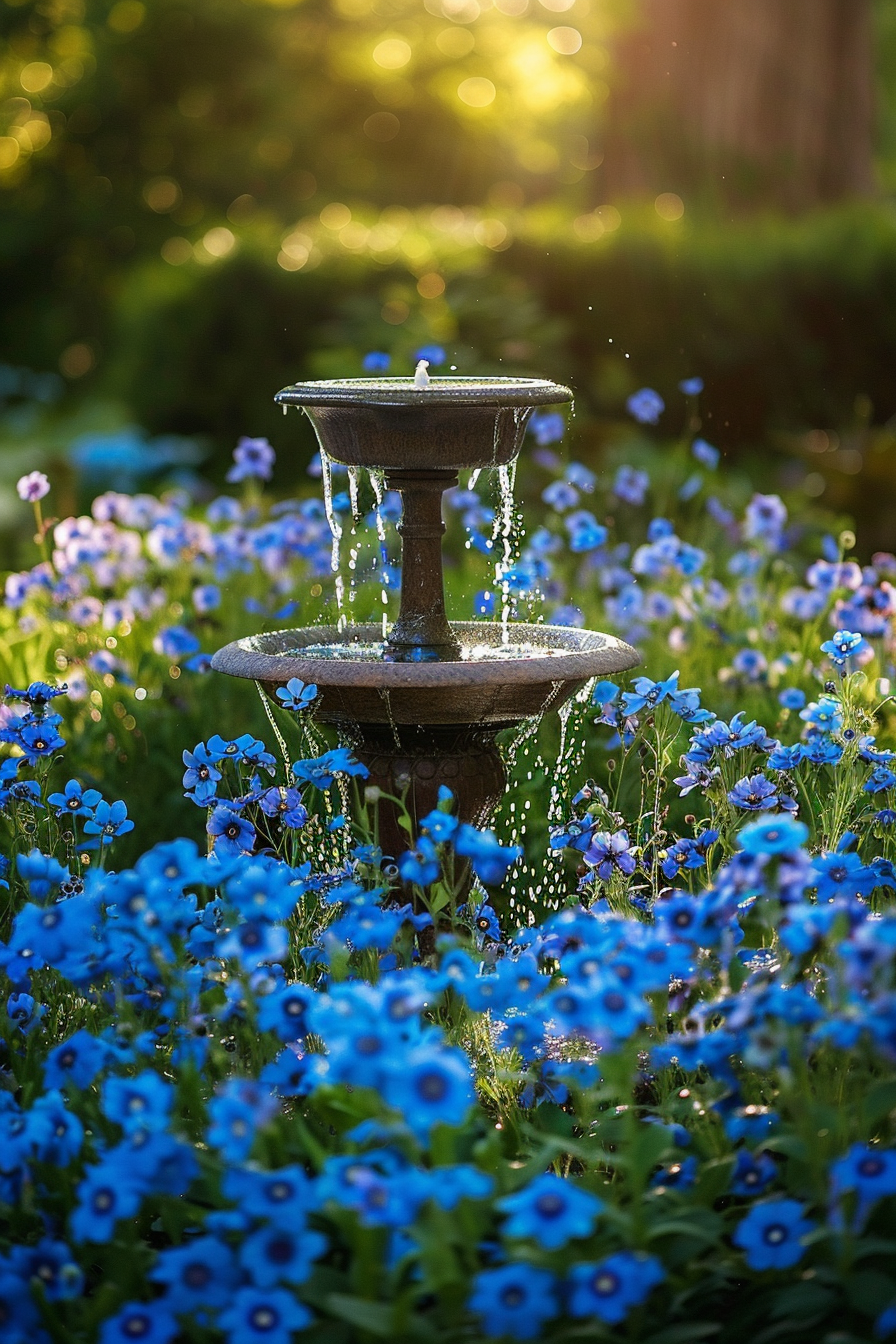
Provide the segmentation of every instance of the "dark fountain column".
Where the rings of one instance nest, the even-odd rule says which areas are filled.
[[[362,739],[356,752],[371,772],[366,784],[378,786],[384,793],[404,798],[409,814],[416,822],[437,806],[440,785],[453,792],[459,819],[480,826],[487,824],[506,787],[506,772],[494,737],[500,726],[440,724],[428,700],[424,675],[417,692],[420,716],[417,724],[359,725]],[[441,493],[457,484],[457,472],[438,469],[425,471],[396,470],[387,472],[386,485],[402,494],[403,510],[399,531],[402,539],[402,584],[399,616],[388,638],[385,656],[394,661],[421,663],[459,661],[461,649],[446,617],[441,546],[445,529],[441,509]],[[384,799],[378,806],[379,839],[384,852],[397,854],[408,848],[408,835],[399,825],[395,807]],[[458,705],[464,704],[465,690],[457,687]]]

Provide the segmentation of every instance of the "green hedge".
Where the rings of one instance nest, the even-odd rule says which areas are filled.
[[[579,241],[570,222],[544,214],[507,218],[511,244],[502,251],[437,233],[424,211],[412,220],[421,259],[390,258],[384,265],[358,249],[349,254],[320,226],[315,237],[316,269],[285,272],[274,261],[279,243],[246,237],[233,257],[214,266],[157,264],[130,277],[112,314],[108,361],[97,376],[102,390],[121,396],[149,430],[210,433],[224,448],[238,433],[272,433],[279,423],[269,397],[282,384],[306,376],[334,376],[358,371],[366,349],[389,349],[404,372],[417,345],[442,340],[462,371],[538,372],[566,379],[577,389],[580,410],[618,415],[630,390],[649,383],[671,401],[680,378],[698,373],[706,380],[706,431],[724,446],[758,442],[780,428],[839,427],[852,422],[857,396],[869,397],[878,424],[896,414],[896,209],[868,203],[797,220],[761,219],[721,226],[686,220],[671,225],[634,208],[622,212],[622,226],[593,243]],[[415,285],[421,271],[440,272],[448,284],[443,298],[421,300]],[[406,321],[392,325],[381,316],[389,301],[408,306]],[[677,428],[676,411],[669,409],[669,429]]]

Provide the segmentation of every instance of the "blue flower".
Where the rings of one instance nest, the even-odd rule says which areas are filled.
[[[438,367],[446,362],[447,356],[445,349],[437,344],[428,344],[421,347],[414,353],[413,357],[414,361],[425,360],[433,367]]]
[[[291,678],[284,687],[277,687],[276,696],[279,702],[286,708],[298,712],[308,708],[317,696],[317,686],[312,683],[306,684],[297,678]]]
[[[468,1309],[481,1318],[483,1331],[490,1337],[509,1336],[515,1339],[534,1339],[540,1336],[544,1325],[558,1314],[555,1276],[547,1270],[525,1263],[514,1263],[481,1271],[473,1278],[473,1291],[468,1301]]]
[[[474,1099],[468,1058],[459,1049],[445,1048],[435,1053],[429,1048],[421,1047],[406,1054],[383,1086],[386,1102],[402,1113],[407,1124],[420,1139],[425,1141],[434,1124],[460,1125]]]
[[[831,1186],[835,1194],[851,1191],[856,1191],[864,1205],[877,1199],[896,1194],[896,1151],[860,1144],[854,1144],[845,1155],[833,1163],[830,1170]]]
[[[230,483],[237,483],[247,479],[269,480],[272,474],[276,453],[266,438],[253,438],[244,436],[240,438],[233,455],[234,464],[227,473],[226,480]]]
[[[199,639],[184,626],[177,625],[161,628],[154,637],[152,645],[155,652],[170,659],[176,659],[183,656],[197,653],[200,647]]]
[[[501,942],[501,930],[497,914],[493,908],[486,902],[482,902],[473,913],[473,922],[478,934],[481,939],[494,942]]]
[[[366,372],[373,373],[378,373],[387,371],[391,364],[391,357],[388,353],[379,351],[372,351],[364,355],[362,362],[362,367]]]
[[[437,881],[441,874],[441,864],[436,846],[427,835],[420,835],[416,845],[399,856],[397,862],[400,875],[403,881],[426,887]]]
[[[8,728],[0,731],[0,740],[12,742],[21,749],[29,765],[36,765],[40,759],[44,758],[65,747],[66,743],[57,731],[56,724],[61,721],[59,715],[47,716],[34,722],[14,723]]]
[[[578,504],[580,497],[579,492],[571,485],[563,480],[555,480],[545,488],[542,494],[543,501],[556,511],[562,513]]]
[[[298,1166],[289,1166],[267,1171],[254,1168],[229,1167],[224,1173],[223,1188],[227,1198],[239,1205],[242,1211],[253,1218],[266,1219],[273,1224],[289,1227],[304,1221],[306,1214],[318,1203],[315,1188],[308,1176]]]
[[[192,752],[183,750],[182,759],[187,768],[183,776],[183,785],[187,796],[200,806],[205,806],[215,798],[217,784],[222,777],[221,773],[216,767],[216,761],[222,758],[211,754],[204,743],[199,743]]]
[[[645,387],[628,397],[626,404],[629,413],[640,423],[645,424],[656,425],[665,408],[665,404],[662,398],[655,390]]]
[[[257,1129],[266,1125],[277,1112],[278,1107],[274,1098],[251,1080],[235,1078],[218,1085],[215,1095],[207,1105],[210,1122],[206,1135],[207,1142],[213,1147],[219,1148],[229,1161],[243,1161],[249,1156]]]
[[[487,885],[497,884],[503,880],[508,870],[523,854],[520,846],[502,846],[492,831],[480,831],[466,823],[461,823],[458,827],[454,841],[455,849],[458,855],[469,858],[474,872],[479,879]]]
[[[103,799],[96,804],[93,814],[84,824],[84,834],[101,835],[101,844],[108,844],[115,838],[123,835],[134,829],[134,822],[127,817],[127,808],[125,803],[119,800],[110,804]]]
[[[731,1178],[730,1190],[733,1195],[750,1196],[761,1193],[776,1179],[778,1170],[776,1163],[770,1155],[764,1152],[760,1152],[754,1155],[745,1149],[739,1149],[736,1154],[735,1166]]]
[[[666,681],[655,681],[643,676],[635,679],[633,692],[625,692],[622,697],[622,704],[625,715],[630,716],[645,708],[652,709],[678,691],[678,682],[679,672],[675,671]]]
[[[369,773],[366,766],[356,760],[348,748],[342,747],[333,749],[314,759],[300,761],[293,764],[292,771],[296,779],[308,782],[320,789],[325,789],[331,786],[337,773],[365,779]]]
[[[801,847],[809,837],[808,828],[801,822],[786,816],[764,818],[747,826],[739,833],[737,839],[742,849],[751,855],[776,855],[788,853]]]
[[[704,390],[704,382],[701,377],[697,376],[681,380],[678,385],[680,391],[687,396],[697,396]]]
[[[216,806],[209,819],[206,828],[207,832],[213,839],[215,853],[229,857],[251,852],[255,841],[255,831],[251,824],[232,806],[221,804]]]
[[[766,762],[767,768],[774,771],[792,771],[798,768],[801,763],[809,759],[809,754],[805,744],[799,743],[790,746],[778,746],[770,752]]]
[[[71,1084],[81,1090],[88,1088],[109,1059],[110,1053],[108,1045],[83,1029],[79,1029],[72,1036],[49,1051],[44,1064],[44,1088],[54,1089]]]
[[[766,658],[758,649],[746,648],[738,651],[731,662],[734,671],[744,676],[751,681],[760,681],[769,668]]]
[[[563,522],[570,535],[569,549],[576,554],[602,547],[607,542],[608,532],[606,527],[599,523],[591,512],[583,509],[569,513]]]
[[[789,687],[781,690],[778,695],[779,703],[785,708],[792,710],[800,710],[806,705],[806,694],[801,690],[794,687]]]
[[[6,698],[27,702],[35,713],[39,715],[51,700],[68,692],[68,686],[54,687],[43,681],[34,681],[25,690],[16,690],[6,683],[5,690]]]
[[[639,1305],[666,1276],[659,1261],[652,1255],[622,1251],[609,1256],[599,1262],[575,1265],[568,1277],[570,1314],[577,1318],[595,1316],[604,1321],[615,1324],[625,1319],[632,1307]]]
[[[243,1287],[236,1290],[230,1304],[218,1317],[218,1325],[226,1332],[228,1344],[290,1344],[295,1332],[303,1331],[312,1321],[311,1312],[290,1292],[281,1288],[260,1289],[253,1287]]]
[[[304,1226],[300,1222],[292,1227],[271,1226],[260,1229],[246,1239],[239,1251],[240,1264],[259,1288],[270,1288],[282,1281],[298,1284],[305,1282],[312,1271],[313,1262],[325,1253],[328,1247],[327,1239],[320,1233]]]
[[[85,792],[79,782],[75,780],[69,780],[64,789],[64,793],[54,793],[49,796],[48,802],[57,809],[57,817],[67,814],[74,815],[85,815],[90,816],[94,807],[101,799],[101,795],[96,789],[89,789]]]
[[[592,692],[592,704],[602,706],[614,702],[619,695],[619,688],[612,682],[605,680],[601,680],[596,683]]]
[[[832,639],[822,643],[821,650],[829,656],[836,666],[841,668],[845,667],[850,658],[871,649],[861,634],[845,630],[837,630]]]
[[[99,1344],[133,1344],[134,1340],[141,1344],[168,1344],[179,1332],[178,1324],[170,1310],[158,1300],[150,1303],[128,1303],[113,1317],[108,1318],[103,1324],[99,1336]]]
[[[238,1272],[236,1257],[228,1246],[213,1236],[202,1236],[191,1239],[181,1246],[163,1249],[149,1272],[150,1280],[166,1287],[165,1301],[177,1313],[188,1313],[201,1306],[214,1307],[224,1306],[230,1301]]]
[[[545,447],[562,439],[565,431],[565,421],[563,415],[558,412],[536,412],[531,418],[528,425],[528,432],[532,433],[540,447]]]
[[[842,896],[867,896],[880,882],[874,869],[863,864],[858,854],[848,852],[840,853],[813,855],[812,864],[813,873],[810,879],[816,881],[818,902],[826,902]]]
[[[863,791],[871,793],[883,792],[896,786],[896,773],[884,766],[877,766],[873,771],[863,786]]]
[[[718,465],[720,455],[719,450],[701,438],[696,438],[691,445],[691,451],[695,459],[710,470],[715,470]]]
[[[747,1263],[753,1270],[786,1269],[798,1263],[805,1253],[804,1240],[816,1225],[804,1217],[804,1206],[796,1200],[785,1198],[775,1198],[754,1205],[746,1216],[738,1225],[732,1237],[733,1242],[744,1251]]]
[[[79,1204],[71,1216],[70,1225],[73,1237],[87,1242],[104,1243],[112,1240],[118,1220],[133,1218],[139,1209],[142,1199],[142,1189],[135,1171],[124,1168],[120,1163],[109,1160],[103,1163],[88,1167],[77,1191]]]
[[[106,1080],[103,1089],[103,1108],[107,1117],[122,1126],[128,1133],[138,1130],[160,1130],[166,1129],[174,1098],[174,1090],[172,1085],[150,1069],[132,1078],[112,1077]]]
[[[548,1173],[543,1173],[521,1190],[498,1201],[497,1206],[507,1217],[503,1230],[503,1236],[514,1238],[532,1238],[545,1249],[557,1250],[573,1238],[587,1237],[592,1232],[598,1215],[604,1206],[602,1201],[570,1180]]]
[[[19,876],[28,884],[30,895],[37,900],[42,901],[54,890],[66,883],[70,877],[69,870],[61,865],[53,856],[45,855],[36,849],[27,854],[19,854],[16,858],[16,865]]]
[[[697,1160],[694,1156],[688,1156],[677,1162],[662,1167],[651,1177],[650,1184],[652,1188],[667,1190],[672,1189],[683,1191],[694,1186],[696,1180],[698,1167]]]
[[[80,1296],[83,1288],[84,1274],[66,1243],[43,1238],[36,1246],[27,1248],[17,1246],[16,1251],[21,1253],[21,1266],[27,1281],[39,1281],[47,1300],[51,1302],[71,1300]],[[3,1312],[3,1306],[0,1302],[0,1323],[10,1324]]]

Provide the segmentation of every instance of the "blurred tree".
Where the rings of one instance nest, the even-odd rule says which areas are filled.
[[[618,46],[614,95],[610,101],[604,173],[610,195],[686,192],[703,200],[799,210],[873,189],[874,74],[871,0],[641,0],[635,25]]]
[[[273,261],[289,227],[337,202],[379,208],[493,201],[509,208],[577,189],[600,161],[586,137],[609,90],[601,76],[619,0],[606,0],[574,28],[566,19],[567,0],[553,0],[529,11],[523,0],[308,0],[0,0],[0,263],[4,268],[4,306],[0,321],[0,356],[41,367],[60,361],[67,378],[85,379],[104,364],[110,333],[108,319],[126,278],[151,259],[212,266],[248,237]]]

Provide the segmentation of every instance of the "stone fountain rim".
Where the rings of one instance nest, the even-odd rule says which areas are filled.
[[[381,626],[363,623],[339,632],[335,626],[315,626],[277,631],[236,640],[218,650],[212,658],[212,670],[280,686],[293,678],[327,687],[371,687],[386,690],[409,688],[459,688],[497,684],[518,685],[588,679],[629,670],[641,664],[637,649],[612,635],[572,627],[512,622],[508,627],[512,642],[535,641],[544,644],[546,637],[564,651],[550,656],[501,660],[416,662],[335,659],[267,652],[258,644],[301,635],[307,644],[382,640]],[[502,625],[489,622],[451,622],[452,631],[458,638],[498,646],[501,642]]]
[[[425,388],[417,387],[413,378],[368,378],[321,380],[291,385],[279,391],[274,399],[278,404],[308,407],[411,407],[418,409],[429,407],[481,406],[486,408],[507,409],[560,404],[574,400],[574,393],[566,386],[542,379],[493,377],[489,378],[433,377]]]

